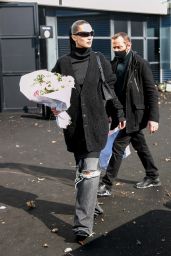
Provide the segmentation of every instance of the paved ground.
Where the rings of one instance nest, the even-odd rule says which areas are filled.
[[[132,154],[123,163],[117,180],[114,187],[112,197],[100,199],[105,215],[96,220],[94,229],[95,235],[82,247],[74,243],[72,231],[74,204],[74,160],[72,155],[66,151],[62,133],[57,127],[55,121],[49,121],[43,120],[38,112],[30,111],[30,113],[0,113],[0,128],[1,132],[0,139],[0,256],[63,256],[65,248],[73,248],[68,255],[79,256],[153,256],[158,255],[171,256],[171,94],[161,94],[160,103],[161,122],[159,132],[153,135],[146,134],[148,142],[160,171],[160,175],[163,186],[159,188],[151,188],[144,190],[136,190],[132,185],[137,181],[143,178],[144,174],[143,168],[132,148]],[[26,204],[32,200],[36,208],[30,209]],[[56,233],[51,232],[55,228]]]

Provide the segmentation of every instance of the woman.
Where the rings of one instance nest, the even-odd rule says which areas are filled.
[[[101,84],[101,79],[96,57],[96,53],[91,50],[94,32],[90,24],[83,20],[79,20],[74,22],[71,28],[71,36],[72,42],[71,53],[60,58],[51,72],[57,72],[63,75],[70,75],[74,77],[75,81],[75,87],[72,92],[71,99],[71,105],[67,112],[70,115],[72,122],[64,131],[64,135],[68,151],[73,152],[76,160],[77,171],[75,183],[77,188],[75,209],[74,224],[73,229],[78,243],[82,244],[85,239],[92,234],[93,228],[94,214],[102,213],[103,211],[99,206],[97,202],[97,192],[100,175],[100,171],[98,165],[98,161],[100,152],[104,147],[107,139],[108,131],[108,119],[102,95]],[[98,53],[102,65],[106,80],[113,89],[114,86],[115,77],[112,73],[110,64],[101,53]],[[113,104],[117,110],[118,122],[120,128],[125,128],[125,123],[122,108],[115,95]],[[60,114],[52,108],[53,114]]]

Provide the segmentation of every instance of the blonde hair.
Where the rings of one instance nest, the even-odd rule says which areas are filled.
[[[76,34],[78,30],[78,27],[83,24],[89,24],[90,25],[87,21],[83,20],[78,20],[74,22],[71,27],[71,34]]]

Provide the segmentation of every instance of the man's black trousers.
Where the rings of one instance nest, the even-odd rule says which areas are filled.
[[[106,173],[102,179],[102,182],[108,186],[109,187],[111,187],[115,178],[117,177],[118,173],[122,160],[125,148],[131,143],[135,150],[136,150],[146,172],[146,176],[151,178],[154,179],[158,177],[159,176],[158,169],[155,165],[154,162],[153,158],[150,151],[148,147],[143,133],[142,130],[129,134],[126,133],[126,129],[122,129],[124,130],[120,130],[120,131],[114,142],[112,150],[113,151]]]

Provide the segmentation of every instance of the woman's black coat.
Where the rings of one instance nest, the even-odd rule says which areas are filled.
[[[109,128],[108,123],[108,119],[104,105],[104,102],[102,96],[100,74],[98,66],[95,52],[91,52],[90,55],[89,62],[85,79],[81,90],[79,84],[75,84],[75,88],[72,89],[71,101],[71,105],[67,111],[71,118],[71,124],[64,131],[64,135],[68,151],[73,152],[77,151],[75,140],[79,140],[76,129],[77,127],[77,119],[80,112],[79,108],[81,107],[82,118],[83,122],[83,126],[86,144],[87,150],[89,152],[93,151],[98,153],[104,147],[106,142]],[[52,72],[56,72],[65,75],[70,75],[74,77],[74,73],[72,67],[70,55],[65,55],[58,60],[55,66],[52,70]],[[112,71],[110,63],[105,58],[101,53],[97,53],[99,54],[106,80],[110,84],[111,88],[114,88],[115,76]],[[117,109],[117,116],[119,121],[124,119],[123,114],[122,107],[115,95],[114,104]]]
[[[126,117],[126,129],[127,133],[130,133],[138,131],[146,127],[148,121],[152,121],[159,122],[158,93],[154,81],[151,69],[148,62],[145,60],[135,52],[132,52],[125,77],[125,82],[123,90],[122,101],[121,99],[122,104],[123,104]],[[116,69],[117,64],[117,60],[116,57],[111,63],[114,74]],[[122,102],[123,99],[125,99],[125,102]],[[123,96],[125,92],[125,97]]]

